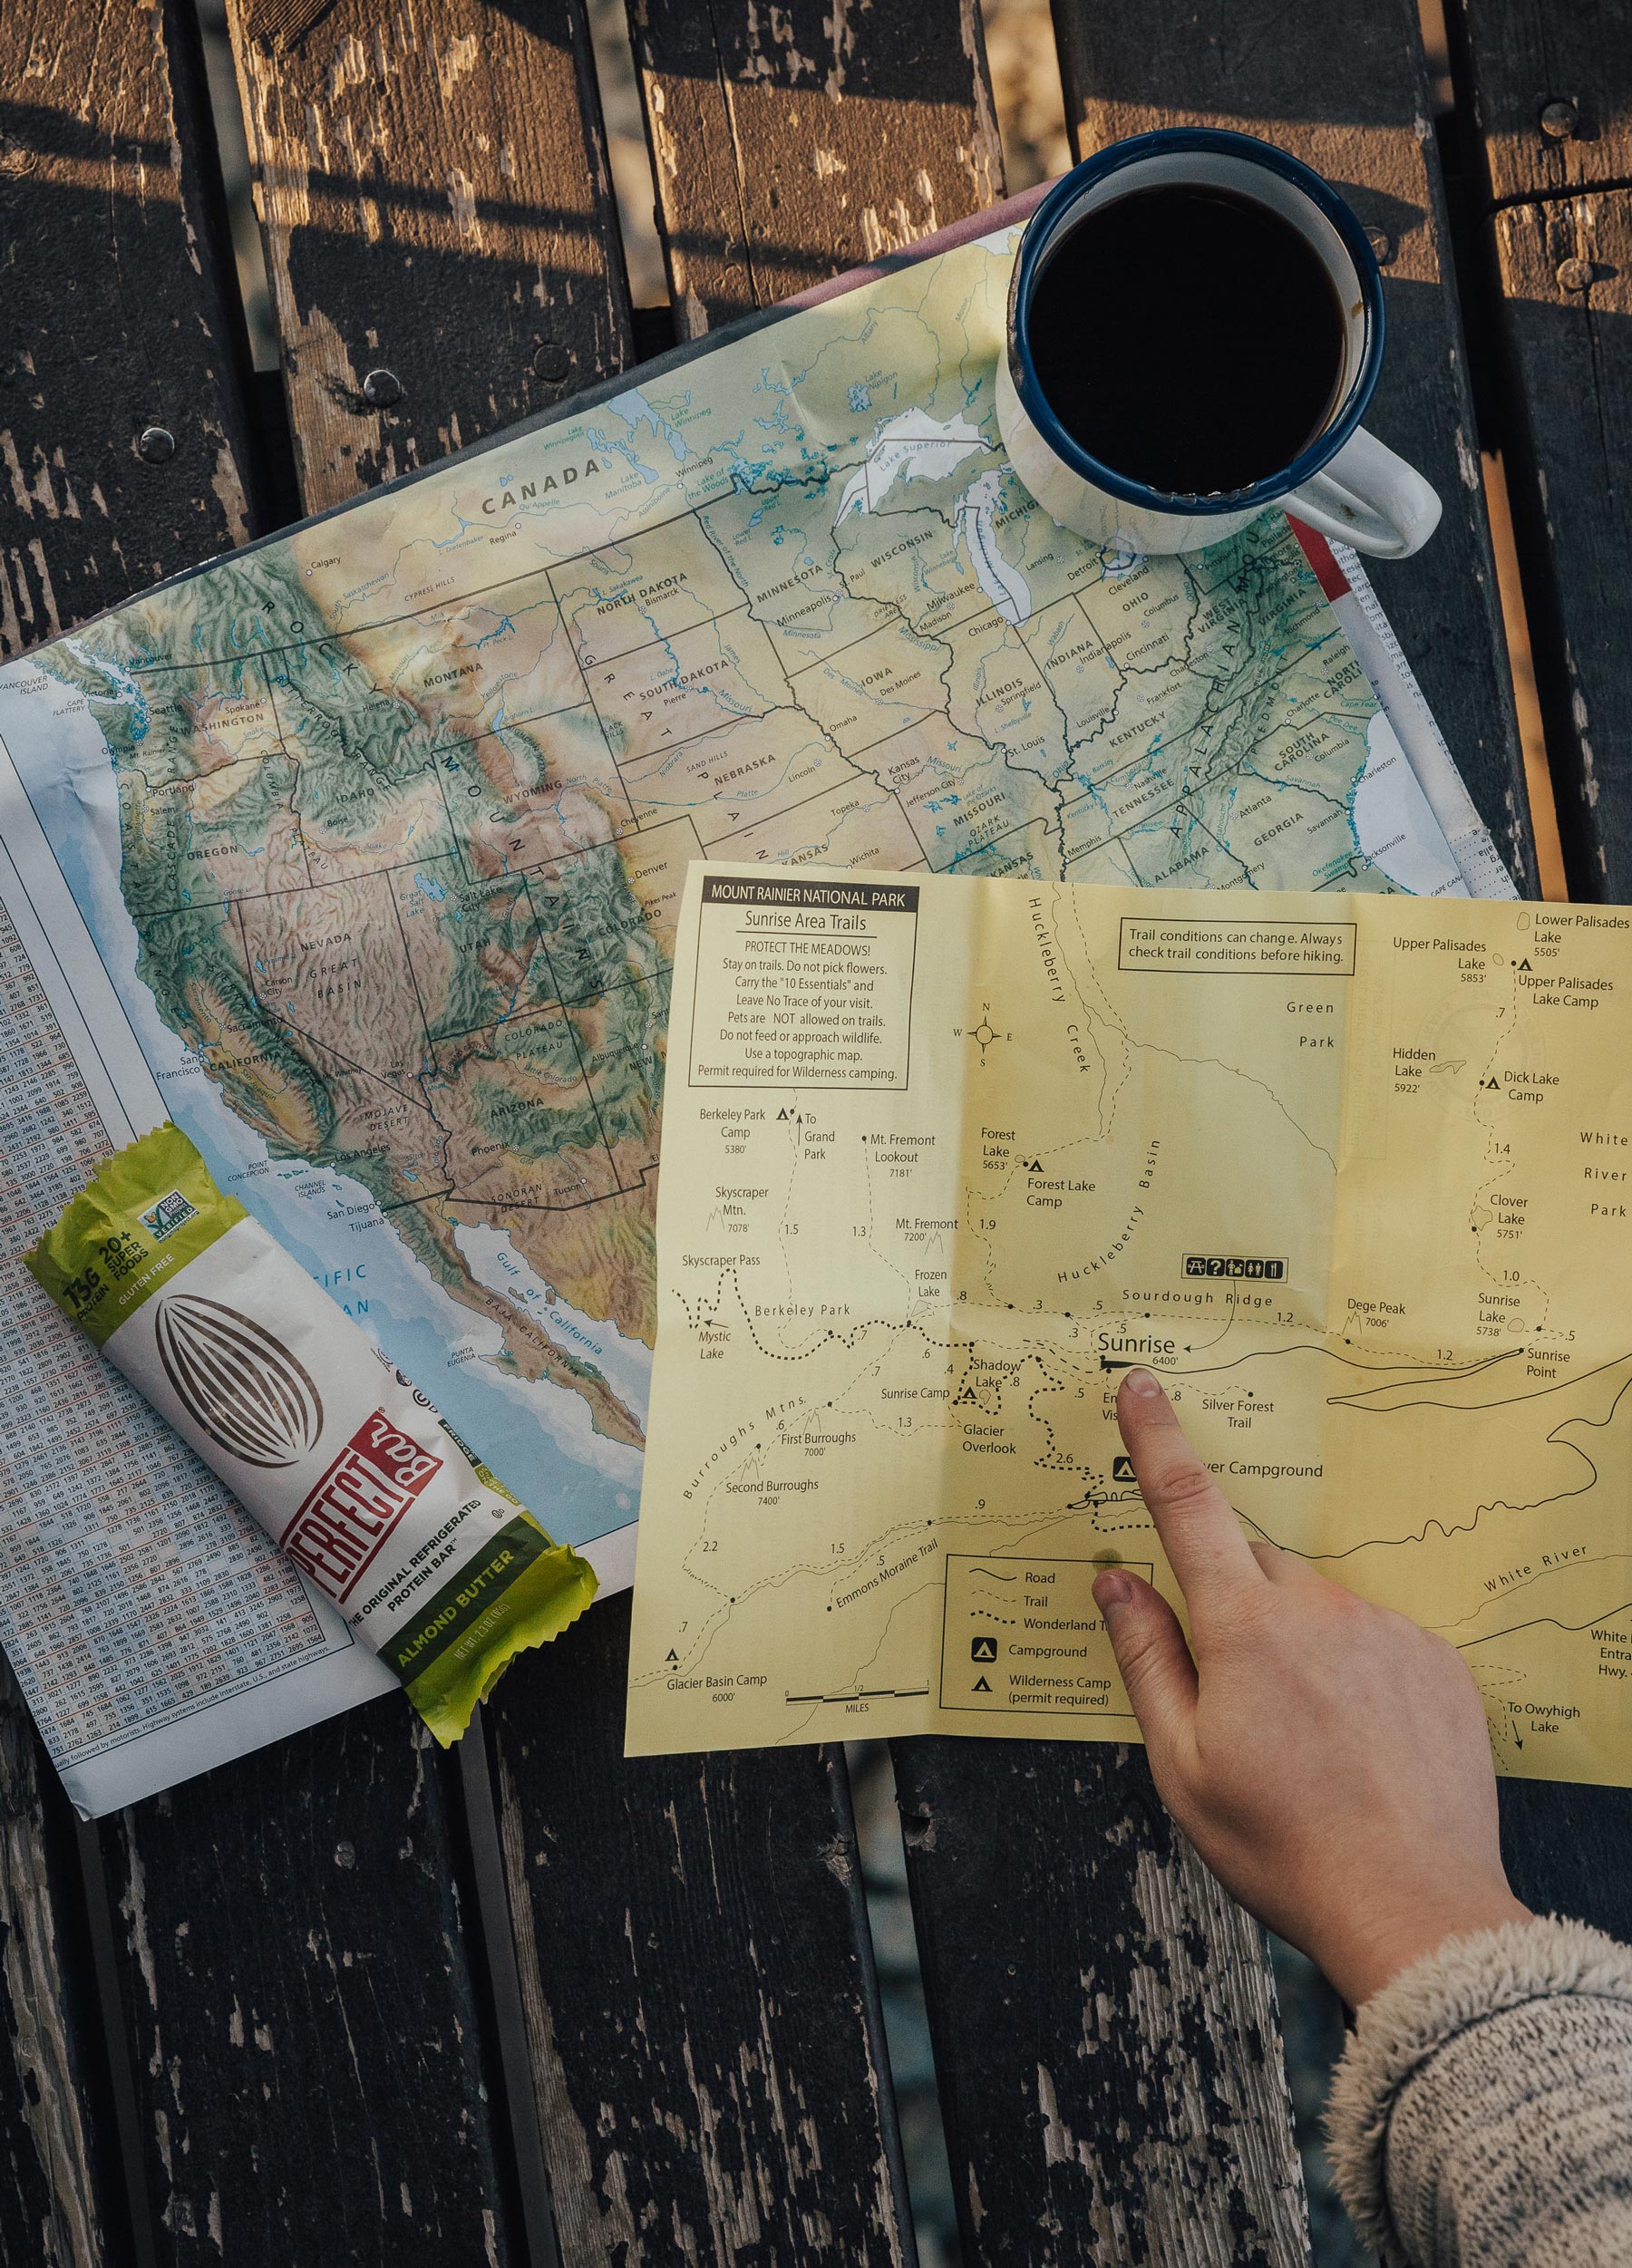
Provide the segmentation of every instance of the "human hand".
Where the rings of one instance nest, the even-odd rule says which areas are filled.
[[[1150,1585],[1123,1568],[1106,1569],[1093,1585],[1164,1804],[1215,1874],[1261,1921],[1311,1955],[1352,2007],[1447,1938],[1530,1918],[1510,1889],[1499,1853],[1496,1789],[1483,1707],[1471,1674],[1454,1648],[1399,1614],[1360,1599],[1291,1554],[1247,1537],[1223,1493],[1187,1440],[1166,1394],[1150,1371],[1132,1369],[1122,1380],[1117,1418],[1139,1484],[1190,1613],[1190,1643],[1171,1607]]]

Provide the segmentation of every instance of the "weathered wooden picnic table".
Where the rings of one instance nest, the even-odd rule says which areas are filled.
[[[619,1750],[627,1602],[615,1599],[506,1679],[478,1740],[443,1759],[388,1700],[87,1828],[74,1822],[14,1694],[0,1720],[0,2263],[716,2263],[718,2268],[909,2263],[914,2255],[842,1749],[624,1762]],[[8,0],[0,73],[0,651],[16,651],[169,572],[480,438],[634,361],[986,205],[1003,193],[1002,161],[975,0],[630,1],[674,323],[630,309],[582,0],[231,0],[231,26],[285,368],[281,402],[249,370],[189,0]],[[1632,11],[1622,0],[1450,0],[1455,111],[1436,132],[1413,0],[1055,3],[1069,119],[1079,151],[1160,122],[1211,120],[1281,141],[1341,184],[1371,231],[1387,279],[1391,348],[1372,423],[1440,487],[1447,513],[1428,550],[1376,576],[1383,600],[1522,890],[1537,874],[1480,470],[1481,443],[1505,455],[1571,889],[1585,897],[1632,896]],[[910,1740],[893,1761],[967,2262],[1301,2263],[1307,2230],[1264,1942],[1164,1821],[1141,1753],[1097,1746]],[[1632,1796],[1530,1783],[1503,1788],[1509,1860],[1520,1895],[1632,1935]]]

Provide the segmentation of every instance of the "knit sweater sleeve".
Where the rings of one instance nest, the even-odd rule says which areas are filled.
[[[1361,2233],[1390,2268],[1579,2268],[1632,2262],[1632,1950],[1579,1923],[1549,1919],[1520,1924],[1447,1943],[1394,1981],[1363,2007],[1336,2080],[1327,2118],[1328,2142],[1337,2186]]]

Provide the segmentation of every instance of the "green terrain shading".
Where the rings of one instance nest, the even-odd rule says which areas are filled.
[[[653,977],[663,971],[662,956],[647,926],[644,910],[629,887],[621,855],[610,843],[529,877],[527,886],[558,999],[572,1004],[636,977]]]
[[[554,995],[526,880],[518,875],[486,883],[463,880],[454,859],[438,860],[392,877],[404,940],[432,1040],[474,1032],[529,1008],[549,1004]]]
[[[285,548],[274,546],[139,604],[42,656],[43,664],[93,703],[119,786],[122,890],[138,931],[138,973],[168,1027],[193,1051],[228,1106],[264,1139],[272,1156],[333,1167],[363,1185],[438,1282],[505,1329],[507,1368],[583,1382],[598,1428],[638,1439],[596,1371],[474,1284],[435,1194],[444,1184],[437,1098],[460,1076],[465,1113],[520,1166],[585,1150],[585,1187],[615,1188],[600,1119],[573,1029],[553,1007],[662,970],[662,959],[611,845],[524,876],[470,874],[448,821],[436,764],[460,764],[491,820],[507,809],[445,721],[381,681],[338,637],[305,637],[318,625]],[[248,891],[264,937],[267,907],[287,904],[290,953],[341,953],[332,932],[374,940],[368,966],[403,968],[426,1026],[423,1068],[384,1076],[362,1071],[345,1025],[299,1032],[260,1003],[232,899]],[[606,1058],[613,1124],[650,1132],[655,1105],[616,1048]],[[514,728],[502,734],[508,776],[526,793],[545,791],[550,769],[544,750]],[[340,995],[319,956],[313,996]],[[180,652],[200,656],[185,666],[136,675]]]
[[[317,838],[368,844],[396,819],[404,788],[417,780],[435,788],[432,728],[413,704],[380,683],[337,640],[287,650],[267,660],[267,673],[286,746],[298,753],[300,777],[296,804],[304,825]],[[425,799],[429,814],[402,849],[422,856],[452,848],[439,791]]]
[[[652,983],[635,982],[607,993],[590,1010],[572,1012],[586,1071],[607,1141],[615,1145],[624,1140],[650,1143],[655,1157],[664,1074],[664,1042],[669,1005],[669,979],[666,974]]]
[[[177,1034],[201,1053],[208,1072],[237,1114],[264,1138],[274,1156],[323,1158],[328,1148],[335,1117],[325,1082],[279,1025],[264,1017],[245,976],[240,944],[228,907],[200,907],[139,923],[137,975],[160,1003],[170,1003],[164,1018]],[[288,1098],[287,1109],[276,1115],[267,1110],[267,1093],[280,1091]],[[296,1141],[292,1130],[305,1120],[312,1129],[310,1140]]]

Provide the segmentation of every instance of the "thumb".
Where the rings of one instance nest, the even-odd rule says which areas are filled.
[[[1149,1583],[1120,1567],[1102,1572],[1093,1585],[1093,1595],[1103,1614],[1122,1681],[1154,1764],[1171,1754],[1188,1729],[1195,1707],[1198,1687],[1197,1672],[1181,1626],[1171,1606]]]

